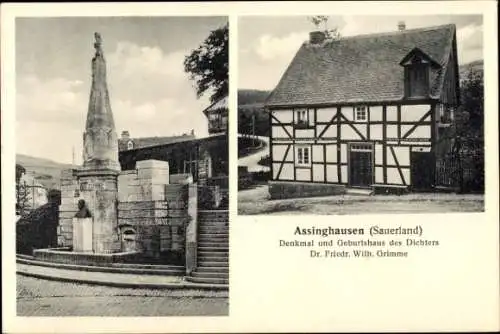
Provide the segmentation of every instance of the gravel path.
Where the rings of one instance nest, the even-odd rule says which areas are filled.
[[[295,214],[336,214],[341,215],[352,214],[395,213],[431,213],[454,212],[477,212],[484,211],[484,195],[436,193],[412,193],[400,196],[392,195],[380,195],[370,196],[346,195],[302,198],[279,200],[268,200],[268,186],[264,185],[251,189],[238,191],[238,214],[245,215],[272,214],[282,215]]]
[[[217,316],[228,315],[228,291],[169,290],[118,288],[70,283],[55,282],[17,275],[17,316],[24,316],[200,316],[204,315]]]

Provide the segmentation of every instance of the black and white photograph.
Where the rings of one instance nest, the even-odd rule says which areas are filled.
[[[17,316],[227,316],[229,287],[228,136],[228,65],[229,21],[225,16],[171,17],[45,17],[15,18],[16,136],[16,262]]]
[[[445,212],[484,212],[484,164],[483,19],[481,15],[430,15],[316,16],[241,16],[238,22],[239,41],[246,41],[238,44],[238,209],[239,215],[284,214],[432,213]]]

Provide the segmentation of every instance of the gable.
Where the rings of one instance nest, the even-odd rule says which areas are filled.
[[[456,30],[454,24],[436,27],[403,31],[392,33],[349,37],[319,45],[311,45],[306,42],[300,48],[278,84],[266,102],[266,107],[282,106],[317,105],[365,102],[397,101],[404,99],[404,67],[400,64],[407,56],[424,55],[426,60],[434,63],[430,75],[430,98],[439,98],[444,75]]]

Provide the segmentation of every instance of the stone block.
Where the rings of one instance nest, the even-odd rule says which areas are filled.
[[[169,174],[168,170],[159,170],[151,169],[147,168],[149,169],[142,169],[138,170],[138,179],[142,181],[146,180],[148,182],[156,184],[169,184]]]
[[[193,178],[191,174],[187,173],[185,174],[171,174],[170,177],[170,184],[192,184],[193,182]]]
[[[168,215],[168,210],[154,209],[143,209],[141,210],[119,210],[118,213],[118,218],[126,218],[124,219],[132,218],[130,219],[137,218],[166,218]]]
[[[167,202],[163,201],[143,201],[139,202],[122,202],[118,203],[118,210],[137,210],[162,209],[167,210],[168,206]]]
[[[152,159],[148,159],[150,160],[145,160],[137,161],[136,164],[136,169],[138,170],[146,168],[163,169],[169,170],[169,165],[167,161],[158,160]]]

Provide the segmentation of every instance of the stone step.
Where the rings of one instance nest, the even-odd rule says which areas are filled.
[[[206,278],[217,278],[228,279],[229,277],[229,273],[227,272],[199,272],[195,271],[191,273],[193,277]]]
[[[210,273],[215,272],[219,272],[217,273],[225,272],[229,273],[229,267],[197,267],[195,271],[200,273],[205,272]]]
[[[227,220],[223,221],[212,221],[212,220],[210,221],[198,222],[198,226],[229,226],[229,222]]]
[[[197,260],[201,263],[202,262],[228,262],[228,256],[198,256]]]
[[[195,283],[199,283],[216,284],[223,284],[225,285],[229,284],[229,279],[217,278],[211,278],[199,277],[189,276],[191,277],[187,277],[187,280]]]
[[[227,251],[198,251],[198,256],[215,256],[219,257],[222,256],[229,256],[229,252]]]
[[[203,226],[198,229],[198,231],[201,233],[205,233],[203,234],[209,233],[216,234],[220,233],[221,234],[228,234],[228,227],[203,227]]]
[[[198,261],[198,266],[201,268],[214,268],[225,267],[229,267],[229,262],[227,261],[228,259],[225,261],[219,261],[221,262],[213,261]]]
[[[199,241],[198,243],[198,247],[219,247],[223,246],[224,247],[228,247],[229,245],[228,241],[227,240],[225,241]]]
[[[229,251],[229,247],[227,245],[225,246],[220,245],[222,246],[212,247],[198,247],[198,252],[213,252],[222,253],[220,252],[226,253]]]

